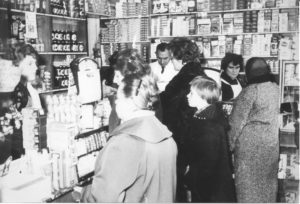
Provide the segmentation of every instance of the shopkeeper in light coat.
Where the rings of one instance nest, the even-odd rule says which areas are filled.
[[[171,54],[167,43],[161,43],[157,46],[156,51],[157,61],[150,64],[151,70],[153,77],[157,80],[157,84],[160,92],[164,91],[166,86],[173,78],[180,71],[175,69],[172,62],[171,61]]]

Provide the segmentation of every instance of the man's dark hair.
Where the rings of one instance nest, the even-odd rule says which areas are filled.
[[[158,44],[156,48],[156,53],[159,51],[164,52],[162,51],[169,50],[168,44],[163,42],[163,43]]]

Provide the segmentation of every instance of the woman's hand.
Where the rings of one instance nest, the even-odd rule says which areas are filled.
[[[103,97],[106,97],[114,95],[117,93],[117,89],[110,86],[106,85],[106,80],[103,80],[102,84],[103,90]]]

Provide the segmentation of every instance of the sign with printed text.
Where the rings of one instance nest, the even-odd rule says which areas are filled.
[[[36,13],[30,12],[25,12],[26,31],[26,38],[38,38],[37,30]]]

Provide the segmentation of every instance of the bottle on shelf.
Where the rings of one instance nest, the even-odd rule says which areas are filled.
[[[11,37],[16,38],[18,38],[19,26],[20,19],[13,15],[12,17],[11,32]]]
[[[25,20],[20,20],[19,26],[18,29],[18,39],[20,42],[24,42],[25,40]]]
[[[30,0],[24,0],[24,6],[23,10],[28,11],[30,11]]]
[[[10,5],[11,9],[16,9],[17,0],[10,0]]]
[[[17,9],[22,10],[24,10],[25,5],[23,4],[25,4],[25,0],[17,0]]]
[[[36,12],[36,9],[35,0],[30,0],[29,11],[34,12]]]
[[[84,43],[82,42],[78,42],[78,50],[79,52],[83,52],[84,50]]]
[[[41,1],[39,0],[35,0],[35,8],[36,12],[41,13],[41,4],[40,6]]]

